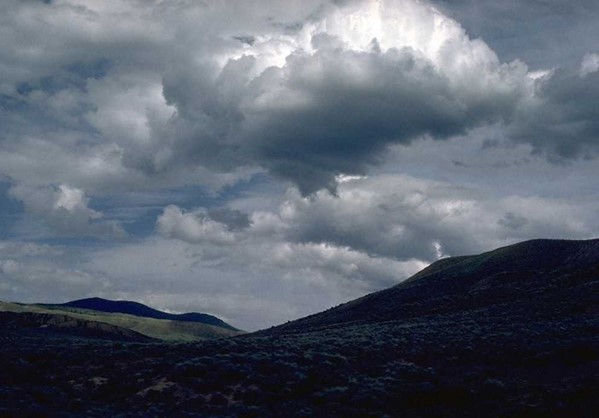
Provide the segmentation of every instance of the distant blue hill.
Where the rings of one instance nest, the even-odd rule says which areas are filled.
[[[180,321],[187,322],[195,322],[224,328],[232,330],[238,330],[227,323],[216,317],[208,314],[198,313],[171,314],[154,309],[140,303],[131,301],[114,301],[95,297],[77,300],[61,304],[56,304],[52,306],[60,306],[92,310],[111,313],[120,313],[149,318]]]

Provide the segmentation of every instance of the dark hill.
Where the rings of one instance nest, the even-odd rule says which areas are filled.
[[[439,260],[407,280],[391,288],[377,292],[320,313],[272,329],[267,332],[286,332],[309,331],[324,327],[398,320],[505,305],[506,310],[513,306],[556,315],[560,314],[559,308],[588,310],[599,314],[599,239],[580,241],[558,240],[531,240],[477,255],[446,258]]]
[[[236,331],[238,330],[215,316],[202,313],[171,314],[154,309],[140,303],[131,301],[114,301],[95,297],[93,298],[82,299],[56,305],[46,305],[49,306],[62,306],[66,307],[93,310],[103,312],[128,314],[142,317],[158,319],[201,323]]]
[[[597,417],[599,401],[599,241],[564,241],[534,240],[478,255],[441,259],[403,283],[315,315],[256,333],[189,344],[99,342],[98,338],[74,345],[72,340],[42,338],[40,333],[0,332],[0,416],[93,416],[344,417],[458,417],[462,418],[549,417]]]

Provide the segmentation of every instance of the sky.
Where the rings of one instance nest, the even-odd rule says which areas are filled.
[[[398,283],[441,257],[478,253],[531,238],[587,239],[599,236],[599,24],[599,3],[594,0],[505,0],[309,0],[295,1],[171,0],[3,0],[0,21],[0,300],[27,302],[61,302],[90,296],[134,300],[171,312],[199,311],[214,314],[242,329],[257,330],[311,314]]]

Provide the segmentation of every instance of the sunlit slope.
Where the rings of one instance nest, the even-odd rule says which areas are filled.
[[[226,337],[237,335],[243,332],[195,322],[188,322],[147,318],[127,314],[102,312],[85,309],[57,306],[50,306],[31,304],[23,304],[0,302],[0,311],[17,312],[27,312],[68,315],[73,318],[89,321],[95,321],[129,329],[149,337],[166,341],[195,341]]]

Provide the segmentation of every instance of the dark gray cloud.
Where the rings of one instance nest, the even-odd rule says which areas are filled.
[[[326,186],[332,187],[336,174],[364,174],[368,164],[373,164],[387,145],[394,143],[408,143],[423,136],[441,139],[464,133],[471,127],[508,118],[519,94],[517,90],[499,92],[492,88],[484,94],[477,92],[473,95],[455,89],[445,75],[436,70],[430,62],[419,57],[410,50],[391,50],[384,54],[377,52],[350,52],[326,49],[309,56],[290,60],[286,68],[268,76],[271,83],[287,86],[289,97],[301,96],[305,103],[299,106],[286,106],[281,102],[260,112],[247,115],[244,124],[249,130],[249,136],[243,140],[256,144],[251,152],[276,174],[292,180],[306,195]],[[316,77],[310,72],[316,67],[320,71]]]
[[[599,97],[597,74],[593,72],[581,77],[581,61],[597,52],[599,33],[599,6],[595,0],[578,0],[566,2],[554,0],[503,1],[443,0],[434,0],[433,4],[460,22],[473,37],[482,37],[503,60],[509,61],[517,59],[523,61],[534,70],[551,71],[539,84],[533,103],[524,104],[515,112],[516,121],[512,127],[511,138],[531,143],[537,152],[543,153],[553,160],[564,162],[564,158],[591,157],[596,154],[599,140],[597,107],[593,103],[598,103]]]
[[[229,60],[215,76],[213,67],[204,65],[177,67],[164,78],[164,96],[178,111],[171,128],[175,137],[173,163],[188,161],[205,164],[216,170],[226,170],[241,164],[258,164],[272,173],[295,183],[305,195],[323,188],[334,190],[336,174],[363,174],[389,144],[406,143],[425,136],[441,139],[464,133],[475,126],[509,119],[519,99],[528,94],[526,68],[518,63],[510,66],[501,65],[494,54],[483,43],[471,41],[456,23],[445,18],[426,5],[390,1],[381,3],[354,3],[340,7],[329,6],[290,34],[270,33],[244,46],[243,55]],[[351,29],[352,20],[363,19],[365,25]],[[379,27],[370,33],[369,26]]]
[[[207,215],[213,220],[220,223],[224,224],[228,227],[230,231],[239,231],[249,227],[251,223],[248,214],[242,212],[238,210],[227,208],[229,207],[220,207],[207,210]]]
[[[515,230],[518,230],[525,226],[528,222],[527,218],[521,215],[514,214],[513,212],[507,212],[505,216],[498,220],[498,224],[503,227]]]
[[[524,105],[511,126],[510,136],[516,140],[528,142],[534,146],[537,151],[546,153],[553,158],[572,158],[581,156],[592,157],[597,154],[599,142],[599,85],[599,71],[594,71],[587,73],[578,69],[575,71],[557,70],[545,79],[540,80],[536,95],[530,104]]]
[[[0,158],[2,173],[16,183],[56,187],[62,183],[91,192],[170,187],[196,183],[211,185],[227,184],[258,168],[294,183],[305,194],[336,187],[335,177],[340,174],[364,174],[379,162],[390,144],[407,144],[425,137],[448,139],[482,125],[514,122],[513,137],[532,143],[536,148],[574,157],[594,148],[594,126],[573,127],[592,123],[595,115],[588,105],[597,97],[593,74],[575,79],[581,57],[576,57],[576,69],[557,71],[536,89],[524,63],[503,64],[484,41],[473,39],[455,22],[425,3],[406,0],[332,2],[316,1],[278,5],[264,0],[233,7],[231,3],[161,5],[159,14],[154,3],[122,0],[109,9],[98,2],[77,6],[71,3],[9,2],[3,17],[3,45],[0,61],[12,64],[1,67]],[[501,19],[525,31],[524,17],[537,11],[539,19],[561,18],[585,22],[578,8],[553,2],[525,2],[511,10],[503,5],[492,6]],[[481,24],[492,21],[487,10],[466,2],[439,4],[454,15]],[[485,38],[492,45],[504,45],[502,36],[488,27]],[[543,116],[556,113],[558,121],[545,126]],[[570,109],[571,95],[581,95],[577,110]],[[570,138],[559,133],[566,124],[571,126]],[[594,13],[590,4],[581,3],[579,8]],[[478,36],[474,25],[465,26]]]

